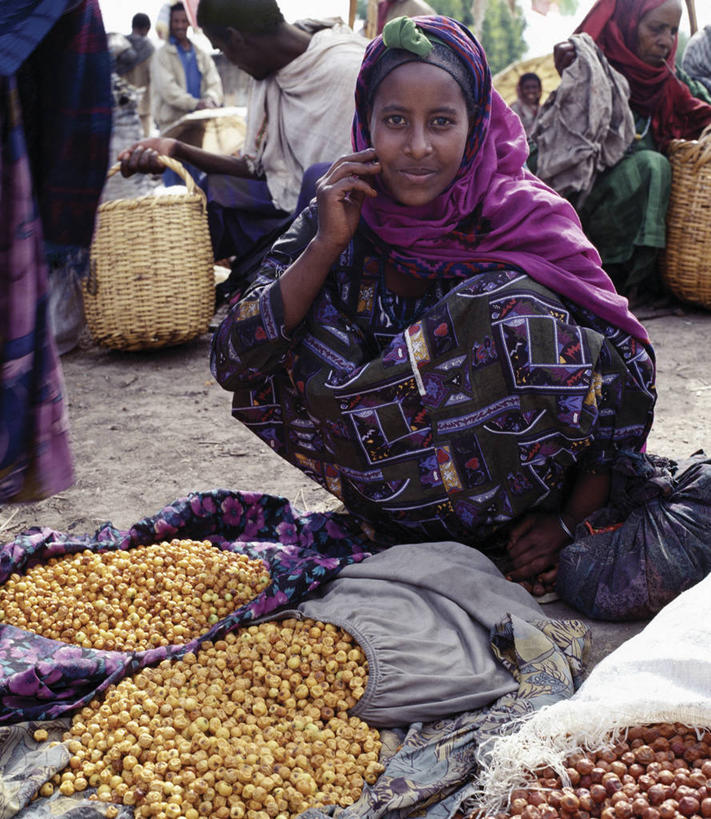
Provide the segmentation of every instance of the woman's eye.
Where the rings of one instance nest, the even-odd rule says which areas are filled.
[[[433,119],[433,125],[436,127],[446,127],[452,124],[452,120],[445,116],[438,116]]]
[[[405,120],[402,115],[394,114],[390,114],[385,119],[386,124],[393,126],[400,126],[404,124]]]

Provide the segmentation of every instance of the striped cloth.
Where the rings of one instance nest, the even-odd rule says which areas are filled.
[[[57,20],[71,4],[71,0],[15,0],[0,4],[0,76],[9,76],[16,73],[20,66],[35,49],[48,33]]]

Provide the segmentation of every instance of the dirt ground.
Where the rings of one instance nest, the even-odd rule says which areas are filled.
[[[24,505],[6,505],[0,509],[0,543],[8,540],[29,526],[48,526],[60,531],[91,532],[108,519],[121,529],[159,511],[164,505],[189,492],[220,487],[263,492],[285,496],[301,509],[320,510],[337,507],[337,500],[285,462],[230,416],[230,396],[213,381],[209,369],[210,335],[205,335],[183,346],[144,353],[120,353],[97,347],[88,339],[62,359],[68,396],[76,474],[76,485],[45,501]],[[711,336],[711,313],[687,309],[682,315],[660,315],[645,321],[657,353],[659,397],[655,424],[649,440],[649,451],[671,457],[685,457],[699,449],[711,447],[711,378],[707,345]],[[597,624],[593,625],[596,661],[643,624]],[[546,609],[553,616],[575,616],[563,604],[556,603]]]

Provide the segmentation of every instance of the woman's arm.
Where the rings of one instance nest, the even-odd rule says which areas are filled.
[[[513,569],[508,575],[513,580],[522,580],[556,567],[560,550],[570,542],[576,526],[591,514],[607,504],[610,490],[610,473],[606,470],[596,473],[580,472],[568,500],[559,514],[537,513],[529,514],[512,530],[507,548],[513,563]]]
[[[374,198],[377,194],[366,178],[379,172],[380,167],[372,148],[361,152],[343,157],[335,162],[319,182],[317,188],[318,218],[318,229],[314,238],[294,263],[287,268],[280,280],[281,294],[284,305],[285,332],[290,332],[303,320],[322,286],[331,267],[351,240],[358,225],[362,205],[366,196]]]
[[[282,365],[292,343],[291,334],[301,324],[322,287],[332,265],[351,240],[357,226],[364,197],[376,195],[374,190],[362,177],[379,171],[372,150],[339,159],[319,182],[317,193],[318,212],[316,217],[309,209],[302,214],[289,232],[274,246],[257,284],[233,307],[213,338],[211,368],[214,376],[224,388],[233,390],[247,382],[254,382]]]
[[[218,174],[248,178],[258,178],[250,169],[244,158],[212,153],[172,138],[162,137],[154,137],[144,139],[124,150],[117,156],[121,164],[121,174],[127,178],[135,173],[162,173],[164,169],[158,158],[161,155],[169,156],[191,165],[208,174]]]

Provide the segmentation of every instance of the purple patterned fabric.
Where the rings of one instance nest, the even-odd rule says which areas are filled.
[[[42,244],[43,235],[33,191],[15,79],[0,77],[0,328],[0,366],[2,373],[0,380],[0,502],[41,499],[70,486],[73,480],[62,374],[48,321],[48,294],[47,271]]]
[[[629,311],[626,299],[617,294],[607,274],[602,269],[599,255],[584,235],[574,208],[524,167],[528,152],[526,136],[520,121],[493,88],[483,49],[466,26],[445,17],[416,17],[417,26],[446,43],[470,69],[477,111],[459,172],[451,186],[430,204],[412,208],[398,204],[380,187],[377,199],[366,199],[362,211],[363,218],[387,250],[387,254],[399,270],[420,278],[443,277],[469,278],[493,261],[525,272],[534,279],[638,339],[648,340],[646,330]],[[353,142],[356,151],[370,147],[367,100],[371,74],[386,48],[380,36],[369,44],[357,82]]]
[[[139,669],[194,650],[202,640],[217,640],[229,631],[285,607],[295,605],[307,594],[335,576],[345,566],[369,557],[374,547],[363,535],[358,524],[350,516],[333,513],[300,513],[284,498],[256,493],[241,493],[220,489],[202,493],[192,493],[163,508],[157,515],[143,519],[124,532],[106,523],[92,536],[62,534],[47,528],[33,528],[0,548],[0,585],[14,572],[21,573],[36,564],[58,556],[90,549],[98,551],[123,550],[174,538],[212,541],[217,547],[243,553],[267,563],[273,582],[259,596],[216,624],[206,633],[186,644],[132,653],[90,650],[47,639],[8,625],[0,625],[0,724],[53,718],[87,704],[98,692]]]
[[[45,240],[51,252],[51,261],[64,262],[68,249],[90,247],[96,210],[107,172],[111,131],[112,105],[109,52],[98,0],[81,0],[62,16],[19,69],[18,76],[27,145]]]

